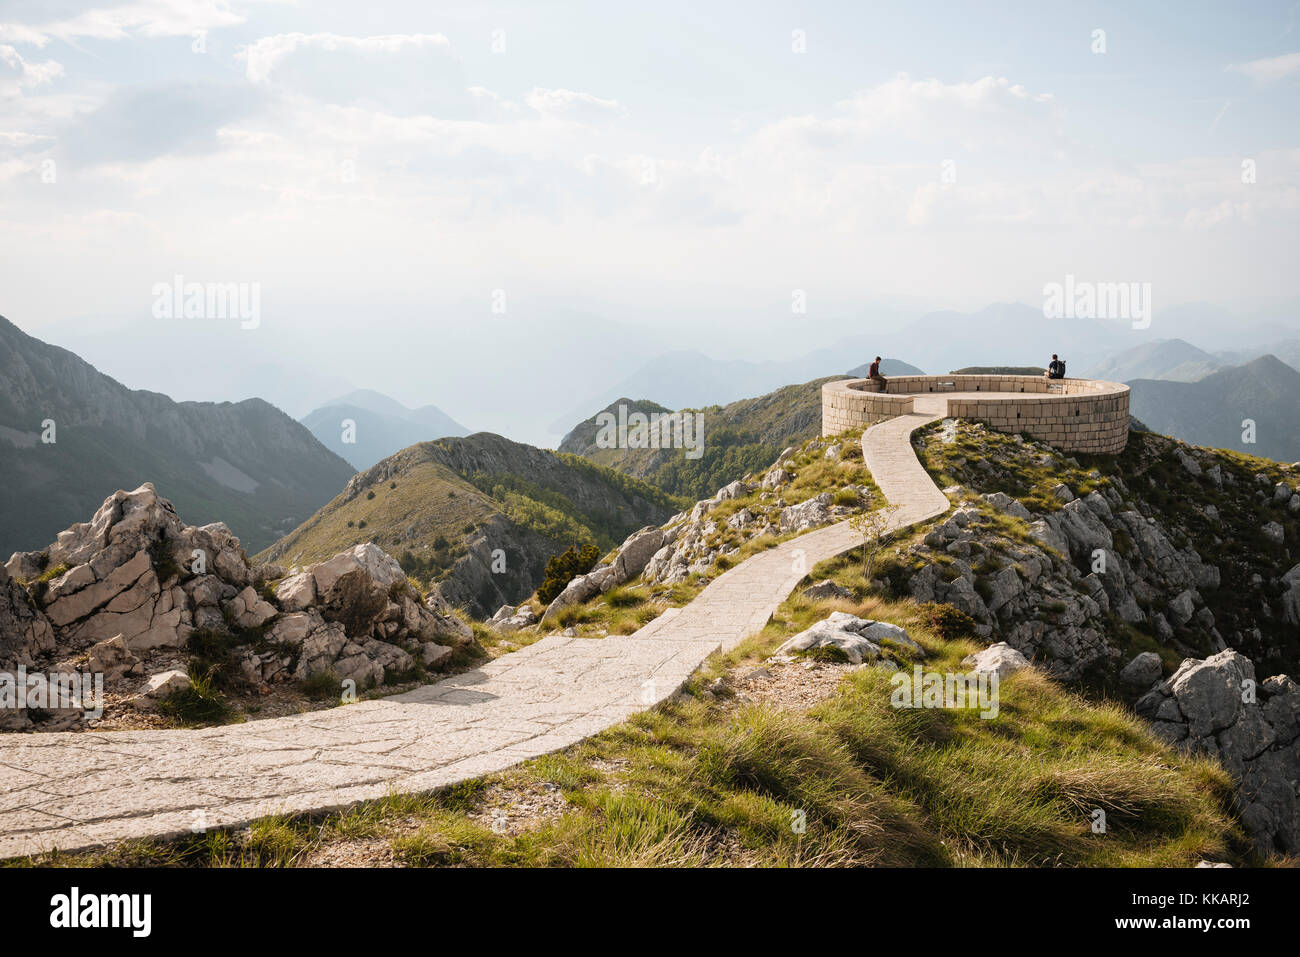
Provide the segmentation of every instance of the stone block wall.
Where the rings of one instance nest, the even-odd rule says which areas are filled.
[[[841,383],[831,382],[823,386],[823,436],[836,435],[844,431],[912,412],[913,408],[913,397],[860,391],[855,389],[831,389]]]
[[[948,413],[950,417],[979,421],[999,431],[1015,434],[1020,433],[1067,451],[1117,455],[1126,446],[1129,424],[1129,395],[1126,386],[1122,393],[1041,397],[1037,396],[989,401],[977,399],[955,398],[948,400]]]
[[[943,376],[901,376],[888,378],[886,393],[862,390],[877,387],[871,380],[840,380],[823,386],[823,435],[833,435],[878,419],[912,412],[914,397],[953,392],[946,402],[946,416],[981,422],[996,430],[1013,434],[1020,433],[1067,451],[1115,455],[1126,446],[1129,422],[1129,388],[1121,384],[1085,379],[1048,380],[1038,376]]]

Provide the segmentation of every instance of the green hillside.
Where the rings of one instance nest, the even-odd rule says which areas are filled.
[[[596,415],[578,424],[567,434],[558,448],[643,480],[674,495],[696,500],[712,496],[717,489],[751,472],[767,468],[782,450],[821,433],[821,386],[843,376],[830,376],[802,384],[786,386],[759,397],[696,410],[702,413],[704,426],[704,451],[698,459],[688,459],[684,449],[658,449],[597,448],[596,442],[598,429]],[[620,403],[630,411],[665,412],[669,410],[648,400],[620,399],[601,411],[617,413]]]
[[[522,600],[541,582],[547,559],[571,545],[592,542],[607,551],[639,527],[660,523],[686,504],[652,486],[577,457],[523,445],[487,432],[414,445],[356,475],[330,503],[259,556],[264,561],[294,566],[319,561],[362,542],[374,542],[400,561],[410,576],[423,583],[438,583],[447,599],[486,616],[502,604]]]

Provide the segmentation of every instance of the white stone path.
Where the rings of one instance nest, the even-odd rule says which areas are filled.
[[[393,793],[425,791],[499,771],[524,760],[561,749],[616,724],[674,694],[712,652],[729,649],[760,629],[815,563],[847,551],[862,541],[844,522],[807,533],[753,557],[720,576],[687,606],[666,612],[634,634],[596,639],[548,637],[475,670],[400,695],[317,712],[199,730],[0,735],[0,858],[53,850],[78,850],[130,838],[178,836],[206,828],[234,826],[271,814],[334,809]],[[909,436],[917,428],[940,417],[939,409],[913,413],[870,428],[863,437],[864,460],[887,499],[900,507],[890,518],[896,529],[942,514],[950,505],[915,458]]]

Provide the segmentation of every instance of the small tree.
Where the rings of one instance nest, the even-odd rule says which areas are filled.
[[[849,519],[850,527],[863,537],[863,564],[865,577],[870,582],[877,555],[887,542],[892,531],[892,520],[899,507],[898,505],[888,505],[876,510],[858,512]]]
[[[571,546],[564,552],[549,559],[547,563],[544,582],[539,588],[537,593],[539,601],[548,604],[576,577],[590,571],[596,564],[602,554],[596,545],[589,543],[581,546]]]

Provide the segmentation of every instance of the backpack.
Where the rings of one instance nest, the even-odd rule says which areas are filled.
[[[1066,378],[1066,365],[1065,360],[1058,360],[1058,377],[1062,378]]]

